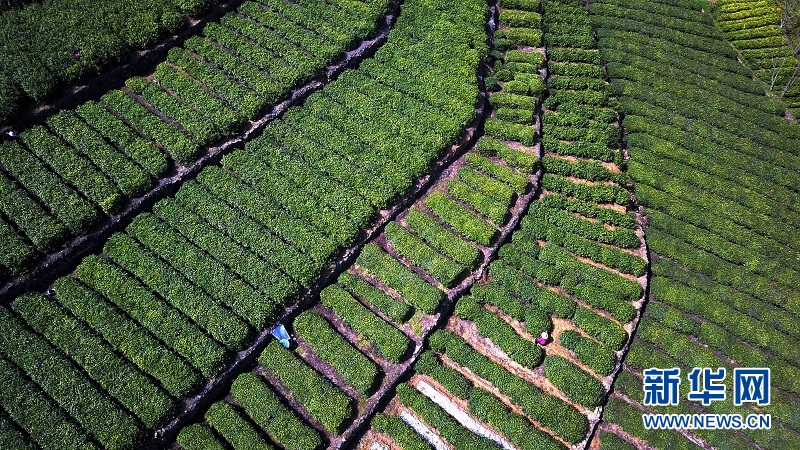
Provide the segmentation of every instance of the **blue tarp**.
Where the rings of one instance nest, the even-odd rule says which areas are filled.
[[[279,325],[270,332],[285,348],[290,348],[290,338],[288,333],[285,328],[283,324],[277,324]]]

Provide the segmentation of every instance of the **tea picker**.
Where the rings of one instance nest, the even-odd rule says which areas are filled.
[[[540,335],[540,336],[536,338],[536,342],[540,345],[543,346],[547,344],[549,338],[549,334],[547,331],[543,331]]]

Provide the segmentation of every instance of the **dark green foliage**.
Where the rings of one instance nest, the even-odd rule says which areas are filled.
[[[518,141],[524,145],[531,146],[535,144],[537,134],[535,127],[490,118],[486,120],[485,129],[487,134],[503,140]]]
[[[620,350],[628,338],[627,333],[620,325],[586,308],[577,308],[574,315],[575,324],[589,334],[605,344],[613,350]]]
[[[385,229],[385,234],[392,246],[399,255],[409,260],[411,264],[421,268],[447,287],[452,287],[461,274],[465,272],[465,267],[441,255],[417,237],[395,222],[391,222]]]
[[[519,193],[525,191],[530,182],[527,177],[512,168],[495,162],[490,159],[475,153],[468,153],[466,157],[466,162],[467,166],[484,173],[506,184]]]
[[[74,112],[66,110],[48,119],[47,124],[66,141],[90,159],[105,175],[109,177],[126,197],[134,197],[142,194],[151,186],[152,181],[146,172],[120,152],[103,140],[102,136],[87,125],[82,121],[78,119]]]
[[[395,322],[401,324],[405,322],[411,318],[414,312],[414,308],[407,304],[390,296],[366,281],[362,278],[348,272],[340,274],[338,282],[354,296],[371,305]]]
[[[548,434],[536,428],[525,418],[515,413],[492,394],[476,388],[470,398],[469,407],[470,412],[508,437],[518,448],[531,449],[562,449],[565,447]]]
[[[531,205],[529,212],[523,220],[523,227],[534,229],[544,229],[548,234],[550,227],[556,228],[558,231],[575,234],[583,237],[623,248],[634,249],[641,245],[640,239],[632,229],[620,228],[610,230],[601,223],[584,219],[565,211],[550,209],[540,202],[536,202]]]
[[[290,351],[273,340],[259,358],[259,362],[279,378],[289,389],[298,401],[329,431],[333,433],[340,433],[355,412],[351,399],[301,360]]]
[[[468,205],[477,212],[486,217],[495,224],[499,225],[503,224],[508,211],[509,205],[487,195],[459,178],[449,180],[447,184],[447,192],[455,198]]]
[[[374,243],[370,243],[365,246],[356,262],[368,274],[376,278],[398,292],[406,302],[428,314],[434,313],[444,296],[443,292],[425,281],[387,253]]]
[[[440,224],[432,217],[414,207],[404,219],[410,230],[440,252],[452,258],[456,261],[471,269],[479,261],[481,254],[477,247],[471,243],[460,238]]]
[[[207,425],[201,424],[193,424],[182,429],[177,438],[177,442],[183,450],[225,450],[224,444],[217,439],[213,434],[211,430]]]
[[[541,52],[535,51],[510,50],[505,53],[503,58],[507,63],[511,62],[518,63],[530,64],[538,67],[543,65],[544,61],[544,57]]]
[[[342,336],[321,316],[311,311],[306,311],[298,316],[294,322],[294,330],[305,341],[320,358],[328,362],[345,380],[351,386],[364,395],[370,395],[377,386],[380,368]]]
[[[542,349],[535,343],[519,336],[511,326],[498,316],[485,309],[471,297],[463,297],[456,305],[455,315],[474,322],[479,333],[497,345],[511,358],[523,366],[533,369],[541,363],[543,355]]]
[[[371,424],[374,430],[385,434],[389,436],[404,450],[429,450],[434,448],[410,427],[397,417],[383,414],[378,414],[373,417]]]
[[[25,328],[19,320],[3,307],[0,311],[0,324],[4,331],[0,338],[0,345],[5,355],[18,366],[51,398],[59,404],[72,418],[93,435],[104,447],[117,449],[126,448],[144,438],[144,431],[136,420],[131,414],[117,406],[109,395],[94,385],[88,377],[73,365],[71,361],[45,340]]]
[[[226,362],[228,355],[225,349],[177,311],[154,295],[137,281],[129,276],[118,267],[96,256],[89,256],[76,268],[75,275],[89,286],[102,294],[159,338],[173,346],[176,351],[206,376],[216,375]]]
[[[319,294],[322,304],[332,309],[346,324],[372,344],[387,358],[392,362],[399,363],[408,352],[411,342],[402,332],[385,322],[371,311],[360,303],[349,293],[338,285],[330,285]]]
[[[45,209],[37,203],[33,197],[4,173],[0,173],[0,208],[20,229],[30,240],[35,248],[40,251],[46,251],[51,249],[56,245],[64,240],[68,232],[65,226],[63,225]]]
[[[201,382],[201,378],[197,372],[170,349],[166,347],[144,329],[115,308],[110,308],[102,297],[70,277],[66,277],[58,280],[55,284],[59,302],[78,318],[82,320],[99,334],[118,352],[131,361],[144,372],[154,377],[174,396],[184,396]]]
[[[601,435],[600,440],[600,450],[635,450],[635,446],[617,435],[609,432],[606,432]]]
[[[564,177],[553,174],[545,173],[542,178],[542,185],[547,189],[561,194],[596,203],[615,203],[620,205],[627,206],[630,201],[630,193],[624,189],[616,185],[598,183],[594,184],[576,183],[571,181]]]
[[[43,447],[55,444],[62,447],[96,449],[101,448],[90,441],[85,431],[69,417],[67,413],[34,382],[25,376],[24,371],[4,357],[0,357],[0,377],[3,387],[0,391],[0,398],[7,414],[17,422],[28,434],[33,442]]]
[[[458,448],[483,449],[487,450],[496,448],[495,444],[487,439],[477,435],[462,427],[460,423],[450,416],[435,403],[408,384],[401,384],[397,389],[397,396],[402,403],[413,410],[429,425],[436,429],[437,433],[443,437],[445,441]]]
[[[115,262],[138,278],[146,285],[201,326],[213,337],[231,349],[238,349],[246,343],[251,331],[249,327],[231,311],[213,299],[199,288],[186,280],[181,273],[171,267],[151,252],[145,249],[128,235],[120,233],[112,236],[104,247],[104,252]]]
[[[505,260],[501,259],[490,266],[490,272],[496,281],[502,285],[510,292],[524,300],[534,305],[538,305],[541,310],[560,318],[567,318],[572,317],[575,312],[576,305],[574,301],[569,297],[538,285],[529,277],[515,270],[511,267],[505,264]]]
[[[569,405],[543,392],[538,388],[513,375],[501,366],[493,362],[467,345],[463,340],[447,331],[438,331],[431,336],[430,343],[432,349],[444,353],[459,364],[468,368],[478,376],[490,382],[503,393],[507,395],[529,415],[536,420],[547,426],[557,434],[568,441],[577,442],[584,437],[588,424],[585,417]]]
[[[204,12],[209,3],[204,0],[183,2],[140,0],[125,2],[107,2],[98,6],[82,0],[74,0],[69,2],[45,1],[6,11],[0,17],[3,41],[14,43],[5,48],[0,55],[6,66],[2,72],[2,84],[10,87],[2,91],[14,93],[4,104],[3,122],[17,110],[23,100],[33,99],[39,101],[44,99],[61,85],[72,84],[122,61],[130,51],[152,46],[158,39],[175,32],[182,27],[186,16]]]
[[[258,329],[263,328],[275,312],[277,306],[271,302],[252,302],[256,298],[261,298],[262,294],[239,278],[224,265],[193,245],[154,216],[148,213],[137,217],[128,228],[128,233],[184,275],[189,280],[213,295],[218,301],[223,302],[235,313],[246,320],[249,324]]]
[[[246,413],[254,422],[271,436],[273,440],[288,450],[309,450],[319,448],[322,442],[317,432],[306,424],[293,412],[283,404],[277,394],[270,389],[259,377],[251,373],[245,373],[236,378],[231,388],[231,393]]]
[[[514,149],[507,144],[486,136],[482,136],[478,141],[476,145],[476,149],[480,155],[490,157],[496,156],[508,164],[524,173],[534,173],[538,165],[538,157],[533,153],[529,153]]]
[[[81,193],[105,212],[110,213],[116,212],[121,206],[123,198],[121,193],[111,180],[96,168],[89,159],[78,150],[70,146],[41,126],[37,126],[20,136],[27,149],[40,158],[51,167],[64,179],[71,181]]]
[[[168,156],[153,144],[137,135],[130,127],[97,103],[90,101],[76,108],[75,112],[89,125],[122,150],[134,161],[142,166],[154,178],[159,178],[165,176],[170,166]]]
[[[560,334],[559,340],[563,346],[575,352],[576,357],[599,375],[604,376],[610,375],[616,364],[616,358],[614,354],[610,349],[587,338],[572,330],[566,330]]]
[[[497,230],[493,226],[445,195],[440,192],[434,192],[425,199],[425,206],[456,231],[467,238],[479,244],[489,246]]]
[[[462,399],[469,400],[474,389],[470,381],[465,377],[453,368],[445,367],[437,358],[433,352],[427,351],[420,355],[414,367],[417,372],[423,374],[430,376],[447,389],[450,394]]]
[[[509,27],[500,29],[496,33],[496,39],[503,39],[508,40],[511,44],[519,46],[524,46],[539,47],[542,43],[542,33],[540,29],[524,28],[525,27],[513,28]]]
[[[34,330],[42,334],[55,346],[71,358],[109,393],[135,414],[149,428],[155,428],[166,422],[169,414],[173,412],[174,404],[168,394],[150,380],[131,363],[118,355],[89,328],[69,315],[63,307],[41,295],[27,294],[16,299],[11,305]]]
[[[230,446],[236,450],[275,449],[270,445],[261,437],[256,429],[235,409],[230,404],[223,402],[218,402],[211,405],[206,414],[206,419],[211,426],[225,439]]]
[[[604,395],[604,389],[602,385],[598,380],[587,373],[567,360],[559,356],[548,356],[544,361],[545,375],[551,382],[565,393],[569,399],[590,408],[594,408],[600,404]]]

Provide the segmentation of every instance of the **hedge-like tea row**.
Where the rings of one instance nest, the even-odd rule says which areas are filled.
[[[585,217],[596,219],[599,221],[615,227],[621,227],[633,229],[637,226],[636,219],[634,215],[630,213],[623,213],[612,209],[600,207],[593,203],[567,197],[557,194],[553,194],[542,197],[539,201],[545,206],[554,209],[560,209],[575,213]]]
[[[4,48],[0,56],[5,63],[0,75],[0,83],[3,87],[4,96],[0,104],[0,122],[4,123],[13,118],[22,105],[32,100],[41,101],[64,85],[78,82],[124,60],[127,54],[134,50],[150,47],[161,37],[175,33],[183,27],[187,16],[204,13],[211,2],[200,0],[162,2],[149,0],[126,2],[111,1],[98,6],[82,0],[48,1],[23,6],[7,10],[4,5],[0,20],[3,42],[15,43]]]
[[[274,340],[265,349],[259,358],[259,362],[281,380],[305,409],[329,431],[336,434],[342,431],[355,412],[353,401],[341,391],[290,351],[284,348]]]
[[[168,156],[152,142],[141,137],[132,129],[106,109],[97,103],[91,101],[83,104],[76,108],[75,112],[89,125],[103,135],[105,139],[121,150],[132,160],[143,168],[154,178],[161,178],[166,174],[170,166]]]
[[[278,232],[262,224],[244,211],[232,207],[223,200],[214,196],[199,183],[191,181],[184,184],[174,198],[182,206],[190,210],[226,235],[226,239],[232,239],[288,275],[299,284],[306,286],[311,284],[322,268],[322,263],[316,261],[296,247],[284,241]]]
[[[493,395],[483,390],[475,389],[472,394],[469,401],[469,411],[477,417],[507,436],[518,448],[533,449],[550,449],[554,450],[566,448],[562,444],[546,433],[536,428],[527,420],[513,411]]]
[[[331,285],[320,293],[321,303],[334,311],[346,324],[378,349],[381,354],[393,362],[399,363],[408,352],[411,342],[402,332],[385,322],[357,300],[348,292],[337,285]]]
[[[309,196],[289,191],[286,185],[274,188],[233,171],[227,162],[241,168],[250,160],[254,167],[279,167],[287,158],[277,158],[275,148],[299,163],[275,171],[287,180],[308,166],[306,180],[323,180],[309,175],[335,174],[325,186],[344,185],[368,201],[371,208],[378,209],[406,191],[437,156],[459,136],[462,126],[472,120],[478,92],[475,74],[486,49],[484,29],[487,5],[479,1],[434,5],[408,1],[387,43],[375,55],[372,73],[381,73],[376,67],[388,66],[384,74],[396,73],[396,79],[426,80],[413,86],[389,77],[370,82],[370,75],[360,69],[351,70],[275,122],[270,129],[241,152],[245,157],[205,168],[191,184],[197,197],[182,193],[133,220],[126,232],[142,250],[163,262],[157,266],[192,284],[244,323],[263,331],[286,305],[282,293],[298,279],[315,280],[309,274],[291,274],[288,262],[266,256],[265,244],[249,243],[252,235],[236,234],[234,225],[218,223],[247,218],[318,264],[319,272],[335,258],[346,237],[359,234],[350,221],[364,216],[362,207],[330,209],[347,220],[333,224],[348,230],[328,229],[327,215],[311,215],[319,200],[330,203],[340,194],[333,192]],[[209,334],[216,324],[190,318],[190,299],[177,308],[177,299],[155,280],[139,280],[104,257],[91,256],[76,274],[98,291],[72,276],[56,281],[57,298],[115,349],[177,397],[189,396],[205,377],[212,375],[232,352]],[[297,400],[326,428],[339,432],[355,411],[353,403],[317,373],[289,354],[269,371],[281,378]],[[106,98],[105,107],[116,101],[131,106],[133,122],[160,128],[188,157],[197,143],[178,128],[156,117],[127,94],[117,90]],[[407,283],[409,274],[416,278],[401,292],[422,301],[425,310],[434,311],[444,294],[395,262],[401,268],[395,281]],[[352,175],[358,167],[366,174],[377,164],[396,169],[388,184],[371,175],[358,182]],[[400,303],[362,287],[356,287],[369,302]],[[290,134],[268,150],[258,142],[279,136],[278,129]],[[342,18],[347,21],[362,7],[348,0]],[[413,314],[412,308],[393,306],[399,322]],[[267,366],[281,354],[271,346],[261,361]],[[436,113],[429,105],[454,105],[454,109]],[[333,171],[329,163],[355,170]],[[237,214],[214,215],[227,207]],[[295,148],[293,135],[307,146]],[[237,341],[235,332],[227,341]]]
[[[87,432],[74,422],[72,418],[33,381],[26,378],[23,370],[4,357],[0,357],[0,379],[3,383],[3,388],[0,392],[0,396],[6,413],[30,436],[28,445],[32,448],[36,448],[34,444],[44,446],[56,443],[61,446],[77,448],[97,449],[101,448],[91,441]]]
[[[109,239],[104,248],[105,253],[116,263],[133,275],[177,309],[185,314],[217,340],[231,349],[237,349],[246,343],[251,331],[247,324],[223,304],[215,300],[198,287],[187,280],[175,269],[171,267],[153,253],[143,248],[127,234],[116,234]]]
[[[91,379],[74,366],[71,360],[62,354],[44,339],[25,328],[19,319],[11,315],[10,311],[4,308],[0,312],[0,322],[4,330],[0,342],[5,356],[12,361],[32,380],[38,385],[38,389],[54,400],[81,426],[93,435],[103,447],[117,449],[130,447],[144,438],[144,431],[135,418],[128,412],[116,405],[111,397],[92,383]],[[9,391],[10,396],[17,397],[24,395],[24,391]]]
[[[734,308],[726,302],[722,302],[694,286],[687,286],[683,284],[673,283],[662,277],[655,277],[652,284],[658,287],[658,300],[677,308],[683,312],[690,313],[724,327],[733,334],[758,346],[796,363],[797,354],[796,349],[798,342],[790,337],[791,330],[781,330],[776,328],[782,328],[767,316],[755,318],[747,314],[752,314],[751,310],[739,311],[735,307],[742,308],[737,303]],[[769,310],[763,303],[750,299],[750,305],[758,305],[758,309]],[[665,274],[660,267],[656,273],[660,275]],[[703,302],[690,301],[688,300],[702,298]]]
[[[524,417],[513,412],[497,398],[482,389],[475,388],[465,376],[453,369],[444,367],[430,351],[421,355],[415,367],[417,371],[430,376],[445,387],[452,394],[468,402],[469,412],[479,419],[502,433],[516,445],[520,448],[564,448],[550,436],[535,427]]]
[[[348,272],[344,272],[339,276],[338,283],[351,293],[352,295],[373,306],[397,324],[401,324],[407,321],[413,316],[415,309],[401,300],[397,300],[358,276]]]
[[[26,191],[4,173],[0,173],[0,208],[7,217],[13,217],[16,224],[29,240],[35,249],[43,252],[51,249],[65,238],[68,232],[67,228],[45,209]]]
[[[624,328],[617,323],[595,312],[588,308],[580,307],[575,309],[574,318],[574,323],[588,334],[606,345],[613,350],[619,351],[627,340],[628,335]]]
[[[388,287],[397,291],[406,302],[428,314],[433,314],[444,297],[444,293],[415,274],[408,268],[383,250],[375,242],[365,245],[355,264],[363,269],[367,274],[378,279]]]
[[[629,321],[634,317],[635,311],[629,301],[638,298],[642,292],[641,287],[636,283],[608,271],[580,261],[556,245],[550,244],[543,247],[538,255],[529,253],[523,250],[515,251],[515,258],[505,260],[528,275],[535,278],[548,285],[559,285],[568,293],[573,295],[595,307],[607,310],[616,318],[624,323]],[[509,250],[503,250],[500,256],[520,247],[509,245]],[[544,306],[545,311],[550,309]]]
[[[269,388],[258,376],[251,373],[245,373],[235,379],[231,388],[231,392],[236,401],[240,405],[251,420],[269,434],[272,440],[288,450],[297,450],[316,449],[322,445],[322,441],[317,432],[307,425],[282,403],[278,395]]]
[[[501,259],[493,263],[490,267],[490,275],[509,292],[547,313],[560,318],[570,318],[575,314],[576,302],[569,297],[544,287],[539,286],[534,280],[506,264],[505,260]]]
[[[344,379],[350,385],[364,395],[371,394],[376,386],[380,373],[378,366],[356,348],[343,337],[323,318],[314,312],[306,311],[298,316],[293,323],[295,331],[314,351],[320,358],[328,362]]]
[[[464,297],[457,302],[455,313],[458,317],[474,322],[480,335],[487,338],[497,345],[511,358],[523,366],[533,369],[541,363],[543,356],[543,350],[535,343],[525,339],[518,335],[512,327],[502,319],[484,308],[471,297]]]
[[[127,89],[108,92],[102,98],[102,103],[89,102],[75,109],[83,120],[78,119],[73,111],[64,111],[48,120],[48,125],[68,142],[63,142],[38,127],[19,134],[27,148],[42,161],[30,155],[8,156],[24,159],[7,165],[26,190],[40,197],[45,205],[70,229],[71,234],[52,239],[43,246],[49,249],[61,244],[63,240],[86,231],[100,216],[93,207],[107,214],[117,212],[126,200],[146,192],[175,163],[187,165],[193,163],[205,146],[236,133],[248,118],[252,119],[281,98],[294,86],[315,76],[345,48],[369,33],[388,5],[384,0],[366,3],[313,5],[317,20],[304,20],[312,6],[289,8],[293,11],[286,16],[280,11],[286,7],[272,1],[269,11],[250,1],[240,8],[255,14],[256,20],[241,18],[234,11],[221,20],[225,26],[214,23],[207,24],[204,35],[218,39],[232,51],[241,50],[243,54],[228,53],[208,38],[193,37],[186,42],[186,48],[198,53],[197,57],[179,49],[171,50],[169,60],[179,68],[163,63],[157,67],[152,81],[138,76],[126,81]],[[329,45],[323,60],[308,56],[317,47],[312,44],[324,38],[312,32],[340,27],[338,42]],[[21,248],[3,263],[12,275],[27,268],[34,258]],[[82,205],[86,200],[62,198],[69,195],[58,191],[74,186],[93,205]],[[87,54],[75,60],[77,65],[96,56]],[[291,37],[299,38],[312,48],[305,49]],[[43,163],[56,171],[58,182],[48,171]],[[74,204],[75,210],[61,206],[66,202]],[[249,64],[255,61],[261,62],[258,69]],[[319,191],[337,193],[337,188]],[[33,237],[42,232],[30,230]],[[283,24],[278,27],[271,26],[279,21]],[[8,238],[9,247],[16,240]],[[14,169],[28,173],[20,175]]]
[[[422,268],[446,287],[451,287],[459,277],[467,268],[441,255],[435,250],[395,222],[391,222],[385,229],[385,234],[392,246],[399,255],[409,260],[412,265]]]
[[[586,238],[549,226],[540,219],[535,224],[536,230],[531,230],[531,234],[547,240],[554,245],[560,245],[579,256],[591,259],[606,266],[624,273],[639,276],[645,274],[646,262],[641,258],[613,247],[601,245]]]
[[[401,403],[414,411],[426,424],[435,429],[438,435],[455,448],[483,449],[487,450],[496,448],[496,444],[483,437],[473,433],[465,428],[438,405],[428,398],[420,393],[410,385],[404,383],[397,387],[397,396]]]
[[[796,195],[797,175],[790,174],[797,165],[798,127],[782,117],[787,105],[763,95],[768,86],[752,82],[753,73],[737,60],[737,55],[708,15],[679,2],[663,2],[671,6],[655,9],[646,20],[634,11],[640,2],[602,0],[589,7],[596,16],[597,32],[615,91],[620,96],[631,157],[630,172],[637,184],[637,197],[646,207],[651,226],[645,232],[655,261],[650,293],[654,299],[646,311],[626,361],[639,370],[664,364],[724,366],[723,360],[731,359],[741,366],[757,365],[784,372],[782,379],[795,389],[797,340],[790,337],[796,326],[787,320],[798,312],[790,299],[797,297],[798,285],[790,278],[797,267],[787,255],[798,245],[790,231],[798,228],[798,213],[785,202]],[[725,1],[713,9],[727,35],[741,43],[741,60],[771,66],[773,50],[760,46],[774,46],[777,41],[767,38],[768,22],[747,18],[764,3]],[[695,446],[678,433],[644,430],[638,408],[612,401],[606,408],[605,416],[629,433],[655,447],[684,448]],[[795,419],[775,413],[770,433],[744,433],[759,446],[785,447],[783,427]],[[710,432],[698,433],[705,445],[723,448],[746,448],[753,445],[734,435]],[[621,392],[630,392],[635,402],[641,402],[641,386],[630,372],[622,372],[617,383]],[[791,400],[774,399],[768,408],[789,411]],[[630,15],[631,21],[621,21],[611,10]],[[766,354],[763,346],[769,346],[769,353],[782,356],[779,362]],[[708,37],[692,40],[686,30]],[[657,85],[657,92],[639,92]],[[778,29],[776,14],[771,29]]]
[[[443,221],[449,225],[457,232],[467,238],[481,245],[487,246],[490,245],[497,231],[492,225],[439,191],[435,191],[425,199],[425,206],[435,214]]]
[[[30,294],[16,299],[12,304],[13,309],[18,312],[31,328],[42,335],[83,369],[105,390],[133,413],[149,428],[155,428],[167,421],[168,415],[173,412],[175,405],[169,394],[151,380],[129,361],[116,354],[114,350],[84,324],[69,315],[63,307],[43,296]]]
[[[625,206],[630,202],[630,193],[617,185],[598,183],[594,184],[578,183],[573,182],[566,178],[556,174],[545,173],[541,180],[542,188],[582,200],[595,203],[614,203]]]
[[[177,442],[183,450],[225,450],[224,444],[214,435],[209,426],[202,424],[193,424],[182,429],[177,438]]]
[[[100,133],[90,127],[84,122],[72,111],[65,110],[47,120],[48,126],[69,144],[91,160],[119,189],[127,197],[135,197],[145,192],[151,185],[152,179],[146,172],[122,153],[105,141]]]
[[[150,213],[137,217],[126,232],[140,242],[185,276],[188,280],[212,295],[219,301],[224,303],[235,313],[244,319],[256,329],[263,327],[275,312],[278,306],[271,302],[256,302],[252,300],[264,296],[257,289],[246,283],[223,264],[192,244]]]
[[[423,374],[429,376],[438,382],[453,395],[462,399],[469,400],[474,389],[472,383],[455,369],[444,366],[433,352],[429,351],[424,351],[419,357],[415,363],[414,368],[417,373]]]
[[[633,230],[624,228],[616,228],[609,230],[603,223],[587,220],[576,216],[566,211],[549,208],[540,202],[536,202],[531,205],[530,210],[523,220],[523,227],[533,230],[541,230],[548,233],[551,227],[561,231],[574,234],[592,240],[619,247],[630,249],[638,248],[641,244],[639,238]]]
[[[6,220],[0,220],[0,235],[9,248],[0,256],[0,275],[6,276],[20,272],[21,268],[34,258],[35,251],[13,227]]]
[[[798,63],[797,57],[788,44],[786,35],[781,27],[781,10],[768,1],[743,2],[739,0],[730,0],[719,3],[713,12],[727,39],[740,51],[743,58],[756,73],[756,76],[771,86],[774,92],[782,92],[789,81]],[[792,107],[800,105],[797,89],[790,88],[782,98]],[[769,57],[763,57],[765,53],[769,53]]]
[[[530,183],[527,177],[521,173],[517,173],[513,168],[495,163],[491,160],[477,153],[468,153],[465,159],[466,165],[491,177],[504,183],[518,193],[524,192]]]
[[[281,304],[300,288],[290,280],[279,270],[265,262],[252,252],[234,242],[218,231],[208,226],[208,223],[180,206],[172,199],[164,199],[154,206],[153,211],[165,224],[170,226],[193,244],[219,261],[236,261],[236,265],[232,265],[231,271],[245,282],[257,289],[269,303]]]
[[[403,450],[430,450],[434,448],[418,434],[399,417],[379,413],[374,416],[371,422],[372,429],[391,437],[394,442]]]
[[[479,156],[490,157],[497,157],[511,166],[524,173],[534,173],[538,166],[538,157],[533,153],[529,153],[514,149],[507,144],[484,135],[477,142],[475,148]],[[490,100],[494,99],[503,93],[491,95]]]
[[[230,404],[223,402],[218,402],[211,405],[205,415],[206,420],[215,431],[234,449],[257,448],[261,448],[274,449],[275,448],[262,438],[254,426],[245,419],[240,412],[234,409]]]
[[[537,387],[517,377],[470,347],[459,337],[447,331],[438,331],[431,336],[430,345],[433,350],[444,353],[459,364],[468,368],[478,376],[490,382],[504,394],[509,396],[515,404],[519,405],[526,414],[569,442],[577,442],[583,438],[586,432],[588,424],[587,419],[571,406],[542,391]]]
[[[206,376],[216,375],[227,359],[227,351],[198,327],[179,312],[154,295],[136,280],[128,276],[123,270],[101,258],[94,256],[89,256],[76,269],[75,274],[80,280],[113,302],[116,306],[145,327],[161,340],[173,346],[176,351]]]
[[[789,335],[795,334],[799,324],[789,315],[785,314],[785,310],[767,302],[763,301],[707,278],[692,277],[691,272],[668,260],[660,258],[653,260],[652,269],[654,274],[672,278],[701,295],[710,298],[725,298],[728,306],[734,310],[742,313]],[[710,311],[704,310],[701,314],[711,320],[715,317]],[[694,306],[699,308],[707,304],[712,308],[715,303],[712,302]],[[669,294],[664,296],[669,299]],[[753,305],[759,306],[755,309]]]
[[[161,383],[175,397],[185,396],[201,382],[201,377],[196,370],[171,349],[166,346],[141,326],[116,308],[111,308],[103,297],[71,277],[64,277],[55,283],[58,301],[77,318],[83,321],[106,341],[117,352],[132,362],[143,371]]]
[[[569,399],[575,402],[591,408],[597,407],[601,403],[605,393],[602,384],[596,379],[569,361],[556,355],[545,357],[544,367],[545,377],[566,394]]]
[[[450,257],[470,269],[476,265],[481,257],[481,254],[477,247],[468,241],[464,240],[457,236],[434,219],[434,218],[415,208],[410,210],[408,214],[405,218],[405,221],[410,230],[440,252]]]
[[[485,194],[459,178],[455,178],[450,180],[447,184],[447,192],[457,199],[468,205],[473,209],[487,218],[492,222],[496,224],[502,224],[507,213],[509,204],[505,204]]]
[[[575,356],[582,362],[599,375],[604,376],[610,375],[614,369],[616,364],[616,356],[609,348],[597,343],[590,339],[584,337],[575,331],[571,330],[567,330],[562,332],[559,338],[560,343],[565,347],[575,352]]]
[[[36,126],[26,133],[20,135],[21,141],[30,152],[54,170],[63,179],[71,181],[78,191],[107,214],[117,212],[121,206],[123,198],[122,194],[110,179],[96,168],[90,158],[81,154],[81,151],[70,146],[42,126]]]

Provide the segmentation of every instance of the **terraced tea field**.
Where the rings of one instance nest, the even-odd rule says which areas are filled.
[[[800,359],[800,126],[795,122],[797,49],[794,12],[768,0],[593,0],[253,0],[222,3],[150,0],[121,6],[19,1],[0,4],[0,28],[9,45],[0,50],[0,147],[0,448],[383,450],[540,449],[792,449],[800,447]],[[36,14],[58,39],[31,31]],[[279,325],[289,334],[288,347],[275,339]]]

